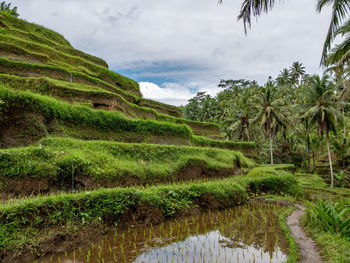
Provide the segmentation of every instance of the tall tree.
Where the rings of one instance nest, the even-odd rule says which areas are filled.
[[[250,141],[252,132],[251,129],[251,124],[253,115],[251,101],[253,94],[253,89],[245,89],[238,98],[231,99],[230,111],[228,115],[223,122],[224,130],[228,139],[236,139],[246,141]]]
[[[302,63],[298,62],[294,62],[291,67],[290,69],[290,73],[292,80],[294,83],[295,84],[299,84],[300,82],[300,81],[305,74],[306,73],[305,68]]]
[[[264,87],[260,89],[258,93],[255,96],[254,104],[253,106],[256,110],[256,116],[253,121],[253,123],[260,122],[260,126],[264,133],[265,137],[269,139],[270,149],[270,160],[272,165],[274,163],[273,158],[273,139],[276,134],[281,130],[287,127],[289,121],[285,111],[286,101],[285,99],[279,96],[279,92],[275,85],[270,81]]]
[[[330,149],[329,136],[330,132],[336,133],[336,127],[338,120],[341,120],[340,111],[339,113],[337,102],[334,97],[334,86],[327,75],[326,75],[321,78],[316,75],[309,78],[308,83],[306,86],[304,94],[307,102],[303,105],[304,109],[304,113],[302,115],[302,119],[307,120],[310,126],[316,125],[318,134],[322,136],[325,134],[326,138],[327,150],[329,162],[331,179],[331,186],[334,187],[334,179],[332,161]]]

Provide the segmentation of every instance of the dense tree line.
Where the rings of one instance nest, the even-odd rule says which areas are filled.
[[[311,170],[316,164],[317,159],[323,157],[322,154],[329,158],[332,182],[333,186],[332,154],[336,156],[340,166],[347,165],[348,136],[346,125],[349,106],[348,99],[350,93],[345,74],[339,75],[337,71],[329,70],[322,76],[306,74],[305,68],[300,62],[295,62],[290,68],[281,70],[279,75],[274,79],[270,77],[264,85],[260,85],[255,81],[243,80],[221,80],[218,86],[222,89],[214,98],[204,92],[200,92],[183,107],[184,118],[200,121],[220,123],[226,140],[255,141],[257,145],[262,161],[272,163],[276,162],[293,163]]]

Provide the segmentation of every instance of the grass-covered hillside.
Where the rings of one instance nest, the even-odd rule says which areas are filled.
[[[290,174],[265,173],[244,177],[255,166],[257,155],[254,142],[238,142],[222,140],[220,125],[182,119],[182,111],[177,107],[143,98],[137,82],[110,70],[104,60],[77,50],[61,35],[46,28],[17,18],[9,13],[0,11],[0,220],[0,262],[25,262],[53,252],[59,245],[65,247],[64,240],[57,236],[65,236],[73,227],[76,233],[86,227],[93,228],[97,220],[103,219],[97,228],[98,235],[104,231],[101,227],[116,227],[125,213],[131,213],[134,222],[146,220],[143,211],[137,212],[135,206],[142,205],[147,214],[160,215],[158,221],[168,217],[176,216],[178,211],[200,207],[204,209],[229,207],[246,202],[251,195],[263,192],[298,194],[294,180]],[[71,245],[76,245],[79,240],[72,236]],[[56,230],[62,227],[68,231],[60,234]],[[93,236],[88,236],[81,243],[87,242]],[[44,248],[49,243],[53,249]],[[85,217],[81,225],[80,216]]]
[[[0,12],[0,93],[1,107],[0,146],[4,148],[26,146],[37,142],[42,138],[49,135],[94,140],[105,140],[127,142],[139,142],[224,148],[238,150],[252,157],[256,157],[255,146],[251,143],[236,143],[220,141],[221,137],[220,127],[213,123],[205,123],[183,119],[181,110],[174,106],[142,98],[137,82],[108,69],[107,63],[101,59],[74,49],[64,37],[57,33],[38,25],[17,18],[6,12]]]
[[[11,9],[10,3],[0,2],[0,262],[8,263],[25,262],[189,262],[188,257],[205,262],[300,262],[311,262],[308,257],[320,262],[339,262],[349,257],[349,192],[346,188],[330,187],[316,174],[300,173],[306,146],[308,153],[308,172],[312,161],[315,168],[325,168],[322,162],[316,162],[315,151],[320,151],[319,142],[306,134],[306,142],[294,139],[304,133],[301,128],[292,137],[285,119],[292,114],[284,112],[285,98],[291,103],[298,100],[284,93],[286,83],[277,78],[276,83],[285,83],[282,90],[270,78],[266,87],[261,87],[254,81],[221,81],[219,87],[224,88],[215,99],[201,91],[182,108],[143,98],[137,82],[110,69],[104,60],[76,49],[62,35],[44,27],[18,18],[17,7]],[[298,72],[291,87],[292,92],[300,91],[297,85],[302,79]],[[316,241],[319,249],[301,228],[301,222]],[[346,160],[337,155],[338,164],[345,166]],[[268,157],[272,164],[258,164]],[[306,212],[300,204],[307,205]],[[343,181],[340,186],[346,183],[343,172]],[[303,114],[298,119],[307,119]],[[346,115],[343,108],[343,120]]]
[[[179,108],[162,103],[142,98],[138,83],[108,69],[107,63],[101,59],[74,49],[64,37],[57,33],[43,27],[17,18],[5,12],[0,12],[0,83],[2,87],[15,90],[25,90],[31,93],[46,95],[62,101],[66,101],[74,105],[83,104],[94,109],[101,109],[120,112],[128,118],[150,119],[174,123],[186,124],[190,126],[195,134],[207,136],[213,138],[220,138],[220,128],[215,124],[205,124],[186,120],[181,118],[182,114]]]

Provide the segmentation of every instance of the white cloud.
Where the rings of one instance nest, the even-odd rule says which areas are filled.
[[[196,95],[196,92],[192,92],[187,88],[178,84],[174,83],[164,83],[162,88],[155,84],[150,82],[140,82],[140,88],[141,92],[145,98],[147,98],[163,102],[168,103],[179,106],[186,104],[187,100]]]
[[[165,1],[153,0],[99,0],[11,0],[13,4],[18,6],[22,18],[47,26],[63,34],[77,48],[105,59],[112,69],[128,72],[140,82],[156,82],[164,92],[158,90],[158,94],[167,94],[167,98],[159,98],[159,100],[184,100],[183,94],[193,94],[189,89],[206,90],[212,93],[217,90],[216,86],[221,79],[236,78],[255,79],[263,83],[269,75],[276,76],[283,67],[288,67],[295,61],[303,62],[310,73],[320,72],[319,64],[323,42],[326,34],[330,15],[328,10],[318,15],[315,11],[316,0],[307,1],[303,0],[283,1],[269,15],[263,15],[245,37],[242,23],[235,20],[243,0],[225,0],[223,5],[217,5],[217,0],[169,0]]]

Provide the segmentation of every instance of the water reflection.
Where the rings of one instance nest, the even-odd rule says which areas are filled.
[[[285,262],[288,253],[287,242],[278,224],[278,214],[285,208],[271,204],[265,204],[251,203],[246,205],[221,211],[211,211],[198,215],[165,222],[159,225],[147,227],[132,227],[122,231],[118,230],[103,237],[103,239],[83,249],[80,248],[42,259],[39,262],[123,262],[160,262],[164,263],[187,262],[256,262]]]
[[[164,247],[154,248],[138,256],[133,262],[135,263],[158,262],[191,262],[195,263],[200,262],[238,262],[253,262],[257,263],[276,262],[282,262],[288,259],[278,246],[273,253],[264,250],[256,246],[250,246],[224,236],[218,231],[213,231],[202,235],[188,237],[183,241],[173,243]]]

